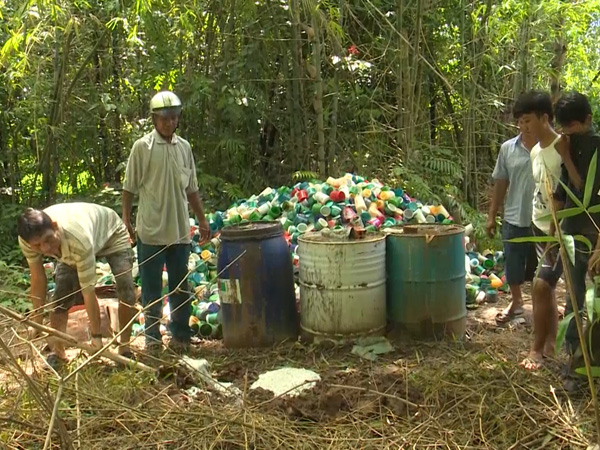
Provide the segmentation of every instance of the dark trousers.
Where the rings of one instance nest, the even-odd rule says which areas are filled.
[[[144,312],[146,334],[151,340],[156,339],[160,340],[159,320],[162,316],[163,301],[156,302],[162,295],[162,274],[165,263],[168,275],[168,286],[169,292],[174,291],[180,283],[179,290],[169,296],[169,301],[171,320],[169,328],[173,339],[181,341],[189,341],[191,334],[189,323],[191,312],[191,295],[185,291],[189,291],[187,279],[188,268],[187,267],[190,250],[189,244],[181,244],[165,246],[143,244],[139,240],[137,244],[140,275],[142,288],[142,304],[145,308],[154,302],[155,303]]]
[[[504,251],[506,280],[509,285],[521,285],[526,281],[532,281],[534,276],[537,264],[537,258],[534,244],[530,242],[514,243],[509,241],[510,239],[532,237],[533,232],[531,227],[518,227],[509,223],[504,221],[502,227],[502,235]]]
[[[575,241],[575,250],[574,265],[569,261],[565,264],[563,260],[563,270],[569,270],[572,282],[572,286],[579,312],[585,311],[586,279],[589,259],[591,255],[587,246],[579,241]],[[573,318],[569,324],[565,338],[566,347],[569,354],[574,354],[579,346],[579,338],[576,326],[576,322]],[[567,290],[565,309],[565,316],[573,312],[569,291]],[[596,236],[588,236],[594,249],[596,241]]]

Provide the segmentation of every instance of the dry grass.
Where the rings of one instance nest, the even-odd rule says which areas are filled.
[[[207,392],[191,398],[184,392],[190,381],[181,378],[157,379],[151,374],[116,367],[105,360],[90,364],[64,385],[50,448],[112,449],[346,449],[407,449],[411,448],[488,449],[586,448],[594,434],[593,410],[587,396],[569,399],[562,390],[556,363],[536,373],[528,373],[518,365],[528,348],[529,327],[499,330],[487,323],[485,310],[471,315],[469,338],[465,343],[416,343],[405,340],[394,342],[396,350],[372,363],[351,355],[348,347],[305,346],[297,343],[266,350],[226,350],[218,343],[207,344],[197,355],[210,360],[214,376],[221,381],[231,381],[244,392],[241,404]],[[26,353],[21,349],[20,371],[11,360],[11,355],[2,353],[3,376],[0,380],[0,441],[2,448],[19,449],[43,448],[58,387],[56,374],[40,367],[40,358],[30,347]],[[294,399],[273,398],[264,392],[249,391],[248,387],[261,371],[284,366],[311,368],[321,374],[322,380],[313,390]],[[14,355],[17,340],[10,343]],[[76,361],[65,372],[77,367]]]

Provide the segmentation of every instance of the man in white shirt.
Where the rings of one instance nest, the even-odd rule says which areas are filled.
[[[32,319],[38,323],[42,322],[41,309],[45,306],[47,293],[47,279],[43,263],[43,256],[52,257],[58,260],[55,273],[56,288],[54,294],[55,298],[50,316],[51,327],[66,333],[69,307],[82,300],[88,314],[93,347],[102,348],[102,336],[100,330],[100,311],[95,291],[96,278],[96,258],[105,257],[115,277],[117,293],[119,298],[119,324],[122,328],[129,323],[134,313],[133,306],[136,300],[135,287],[132,277],[133,255],[126,227],[114,210],[103,206],[87,203],[65,203],[53,205],[43,210],[28,208],[18,219],[19,244],[30,268],[31,278],[31,298],[36,315]],[[52,365],[58,365],[67,360],[63,342],[51,338],[49,342],[52,352],[47,361]],[[131,324],[121,333],[119,353],[128,357],[132,356],[129,347]]]
[[[524,126],[537,137],[539,142],[531,150],[531,160],[533,176],[535,183],[532,218],[534,235],[541,236],[551,235],[550,202],[560,179],[562,160],[560,151],[567,141],[553,129],[553,109],[551,97],[547,92],[532,91],[527,94],[530,105],[530,113],[524,115]],[[558,323],[558,312],[554,286],[562,273],[562,268],[556,264],[558,247],[549,248],[546,252],[546,245],[539,242],[536,246],[538,257],[541,261],[541,267],[533,283],[532,296],[534,328],[534,340],[528,357],[521,364],[529,370],[535,370],[543,364],[544,357],[553,355]]]

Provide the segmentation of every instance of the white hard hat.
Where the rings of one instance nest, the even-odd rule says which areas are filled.
[[[170,91],[162,91],[153,96],[150,102],[150,112],[153,114],[169,113],[176,112],[177,114],[181,113],[182,109],[182,103],[177,95]]]

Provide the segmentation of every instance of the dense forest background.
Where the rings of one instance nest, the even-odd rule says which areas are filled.
[[[0,259],[11,260],[21,257],[15,244],[15,218],[26,203],[44,205],[64,199],[87,198],[119,208],[118,188],[132,143],[151,128],[147,103],[156,90],[172,89],[183,99],[184,111],[179,133],[191,142],[198,166],[198,179],[209,208],[223,208],[236,199],[274,185],[291,184],[296,171],[338,176],[348,170],[404,187],[423,200],[441,200],[466,219],[476,222],[486,207],[489,178],[500,143],[516,133],[510,115],[511,100],[522,91],[534,87],[550,90],[556,97],[562,89],[576,89],[588,95],[600,119],[600,1],[526,0],[485,1],[449,0],[251,0],[68,0],[0,0],[0,105]]]

